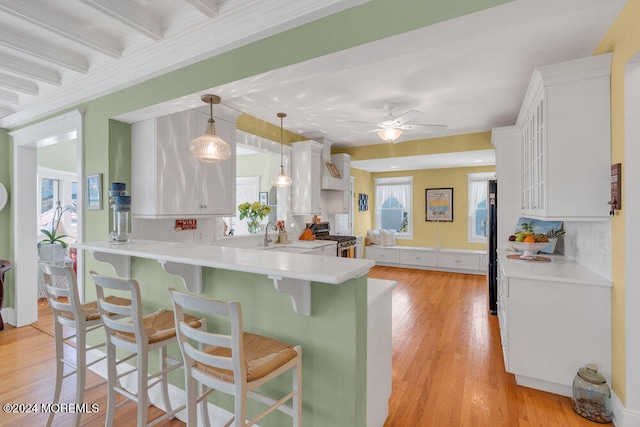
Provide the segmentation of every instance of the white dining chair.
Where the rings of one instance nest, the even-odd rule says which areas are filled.
[[[300,346],[292,346],[270,338],[243,331],[241,307],[238,302],[224,302],[204,297],[177,292],[174,288],[169,288],[173,303],[178,340],[184,361],[187,402],[187,426],[197,426],[196,408],[198,403],[206,408],[202,412],[206,414],[207,396],[215,390],[234,396],[235,400],[234,417],[226,423],[226,427],[235,421],[235,426],[252,426],[274,410],[278,410],[292,417],[294,427],[301,427],[302,407],[301,393],[302,385],[302,358]],[[229,318],[231,323],[231,334],[224,334],[220,331],[210,332],[193,328],[189,323],[189,316],[184,310],[194,313]],[[271,397],[255,392],[256,388],[288,371],[292,371],[292,391],[277,400]],[[249,421],[246,420],[246,408],[248,397],[267,405],[266,409]],[[209,388],[203,393],[197,386],[199,382]],[[209,327],[214,324],[209,318]],[[206,418],[203,423],[209,424]],[[286,404],[291,400],[291,406]]]
[[[56,381],[52,404],[59,403],[63,379],[76,373],[76,404],[83,404],[85,392],[104,384],[105,382],[98,383],[90,387],[86,387],[86,372],[87,368],[105,359],[105,357],[99,358],[87,364],[87,352],[106,346],[104,341],[86,348],[86,334],[103,326],[96,301],[81,304],[78,290],[76,274],[72,267],[62,267],[43,262],[39,262],[39,267],[42,274],[46,297],[53,313],[54,333],[56,357]],[[75,360],[71,360],[65,357],[64,345],[75,338]],[[127,305],[132,302],[127,299],[113,296],[109,298],[109,303],[115,305]],[[73,421],[73,426],[79,426],[82,413],[79,411],[74,414]],[[50,411],[46,426],[51,426],[56,412]],[[65,366],[71,367],[71,371],[64,373]]]
[[[141,295],[138,281],[131,279],[124,279],[102,276],[90,271],[96,285],[98,306],[104,325],[107,338],[108,391],[107,414],[105,425],[109,427],[113,425],[116,408],[130,401],[137,402],[137,427],[147,426],[147,412],[150,402],[148,393],[149,389],[157,385],[161,385],[161,396],[166,414],[154,420],[151,425],[168,418],[174,418],[176,413],[184,409],[186,405],[173,409],[169,398],[167,374],[182,366],[182,362],[167,357],[167,346],[176,342],[176,332],[173,311],[160,310],[148,315],[143,315]],[[131,306],[124,307],[111,304],[105,294],[105,290],[126,292],[131,298]],[[159,371],[149,375],[149,351],[159,350]],[[123,387],[121,378],[136,373],[137,392],[132,392]],[[190,326],[197,329],[206,324],[204,320],[189,315],[185,320]],[[120,373],[117,368],[135,356],[137,367],[129,369],[122,367]],[[118,361],[116,357],[116,347],[132,353]],[[126,397],[124,401],[116,406],[116,393]],[[124,317],[120,319],[112,319],[109,313],[116,313]]]

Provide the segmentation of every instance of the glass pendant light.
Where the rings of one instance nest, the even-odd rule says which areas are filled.
[[[201,161],[210,162],[218,162],[227,160],[231,155],[231,147],[216,133],[214,121],[212,113],[212,105],[221,103],[221,98],[215,95],[206,94],[201,97],[202,101],[210,104],[210,117],[206,131],[203,135],[191,141],[189,145],[190,152]]]
[[[287,116],[286,113],[277,113],[277,117],[279,117],[281,122],[281,159],[280,172],[275,178],[273,184],[276,187],[289,187],[292,183],[292,179],[285,174],[283,166],[283,148],[284,144],[283,139],[283,118]]]
[[[402,135],[402,130],[397,128],[385,128],[384,129],[380,129],[377,133],[380,138],[387,142],[393,142],[400,137],[401,133]]]

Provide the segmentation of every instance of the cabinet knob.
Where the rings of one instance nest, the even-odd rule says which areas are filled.
[[[460,259],[456,259],[455,261],[456,263],[460,263],[462,261]]]
[[[417,260],[421,260],[421,257],[417,256],[414,258]]]

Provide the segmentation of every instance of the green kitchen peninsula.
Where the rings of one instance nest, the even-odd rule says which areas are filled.
[[[168,286],[222,300],[236,300],[242,304],[244,330],[302,346],[303,362],[303,425],[320,427],[333,426],[367,426],[367,420],[367,358],[368,292],[368,272],[374,265],[373,261],[271,251],[181,243],[137,241],[124,244],[114,244],[107,242],[77,243],[77,247],[93,253],[94,259],[112,264],[118,276],[135,278],[139,281],[146,313],[162,308],[171,308]],[[259,423],[262,427],[290,425],[290,419],[274,412]],[[232,410],[231,401],[215,393],[209,402],[228,411]],[[184,387],[181,374],[172,378],[171,383],[178,391]],[[286,390],[289,384],[285,381],[273,386],[276,393]],[[87,294],[92,293],[90,282],[86,282]],[[180,355],[176,345],[170,352]],[[386,290],[389,295],[393,285]]]

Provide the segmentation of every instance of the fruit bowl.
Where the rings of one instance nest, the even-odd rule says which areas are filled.
[[[535,260],[536,256],[535,253],[540,250],[544,249],[545,247],[549,245],[549,242],[534,242],[536,243],[522,242],[508,241],[508,243],[516,249],[523,252],[520,257],[521,259],[534,258]]]

